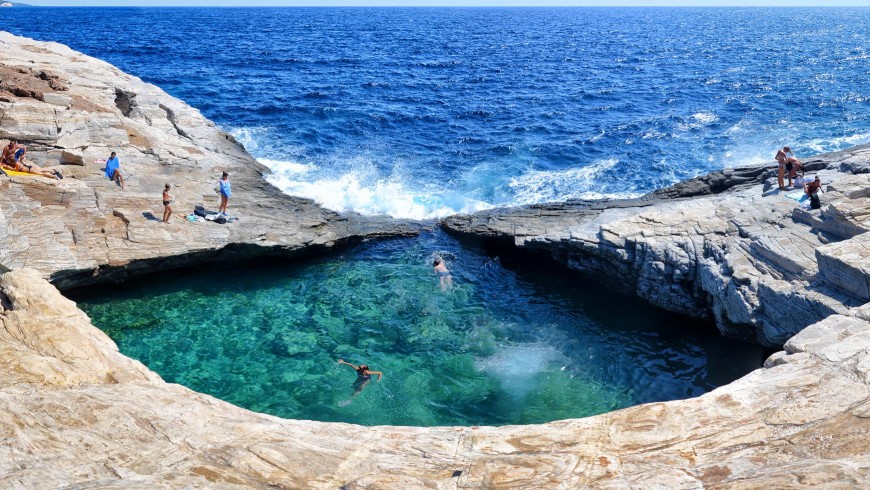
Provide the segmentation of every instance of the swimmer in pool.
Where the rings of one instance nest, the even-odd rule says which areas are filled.
[[[384,373],[377,371],[371,371],[365,363],[357,366],[347,362],[342,359],[338,359],[338,363],[352,367],[357,373],[357,378],[352,386],[354,390],[351,397],[353,397],[360,393],[371,380],[371,375],[377,375],[377,380],[379,383]]]
[[[433,267],[435,272],[438,276],[441,289],[443,291],[452,286],[452,277],[443,260],[440,256],[436,256],[434,260]]]

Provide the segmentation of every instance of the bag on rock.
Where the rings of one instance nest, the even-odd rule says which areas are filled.
[[[820,209],[821,207],[820,199],[817,194],[811,194],[810,197],[810,208],[813,209]]]

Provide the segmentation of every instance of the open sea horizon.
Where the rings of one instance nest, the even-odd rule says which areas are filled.
[[[287,193],[311,198],[331,209],[409,218],[432,218],[493,207],[564,200],[633,197],[716,169],[771,162],[776,149],[789,144],[800,157],[870,142],[867,73],[870,8],[41,8],[2,9],[3,28],[15,34],[60,43],[107,61],[189,103],[239,139],[258,160],[273,170],[270,181]]]

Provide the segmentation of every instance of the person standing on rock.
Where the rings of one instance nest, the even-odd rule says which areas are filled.
[[[120,170],[120,164],[115,152],[113,151],[110,156],[110,158],[106,161],[105,174],[110,180],[112,180],[121,185],[122,189],[126,188],[124,179],[123,175]]]
[[[227,215],[227,207],[228,201],[231,196],[231,185],[228,176],[228,172],[224,171],[221,178],[218,183],[219,191],[221,199],[220,207],[219,208],[219,212],[225,216]]]
[[[163,203],[164,207],[163,220],[164,223],[169,223],[169,219],[172,215],[172,211],[171,204],[174,202],[169,193],[171,186],[167,183],[165,186],[163,193]]]
[[[775,155],[775,159],[778,163],[778,177],[777,175],[778,186],[780,190],[785,190],[784,180],[786,173],[786,167],[789,158],[788,155],[791,151],[790,147],[786,146],[779,150]]]

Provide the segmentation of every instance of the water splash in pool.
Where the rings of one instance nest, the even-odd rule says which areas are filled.
[[[516,260],[494,258],[436,231],[418,238],[371,242],[335,255],[308,260],[251,265],[216,264],[182,274],[161,275],[139,279],[108,291],[103,288],[73,293],[74,300],[117,342],[122,352],[145,363],[166,379],[250,409],[289,418],[340,421],[372,425],[462,425],[532,423],[592,415],[640,403],[697,396],[761,365],[762,349],[721,338],[683,318],[661,312],[633,300],[608,293],[566,272]],[[356,372],[335,362],[340,358],[385,373],[382,382],[373,379],[354,397]],[[454,276],[454,287],[442,293],[430,262],[435,253],[445,258]]]

